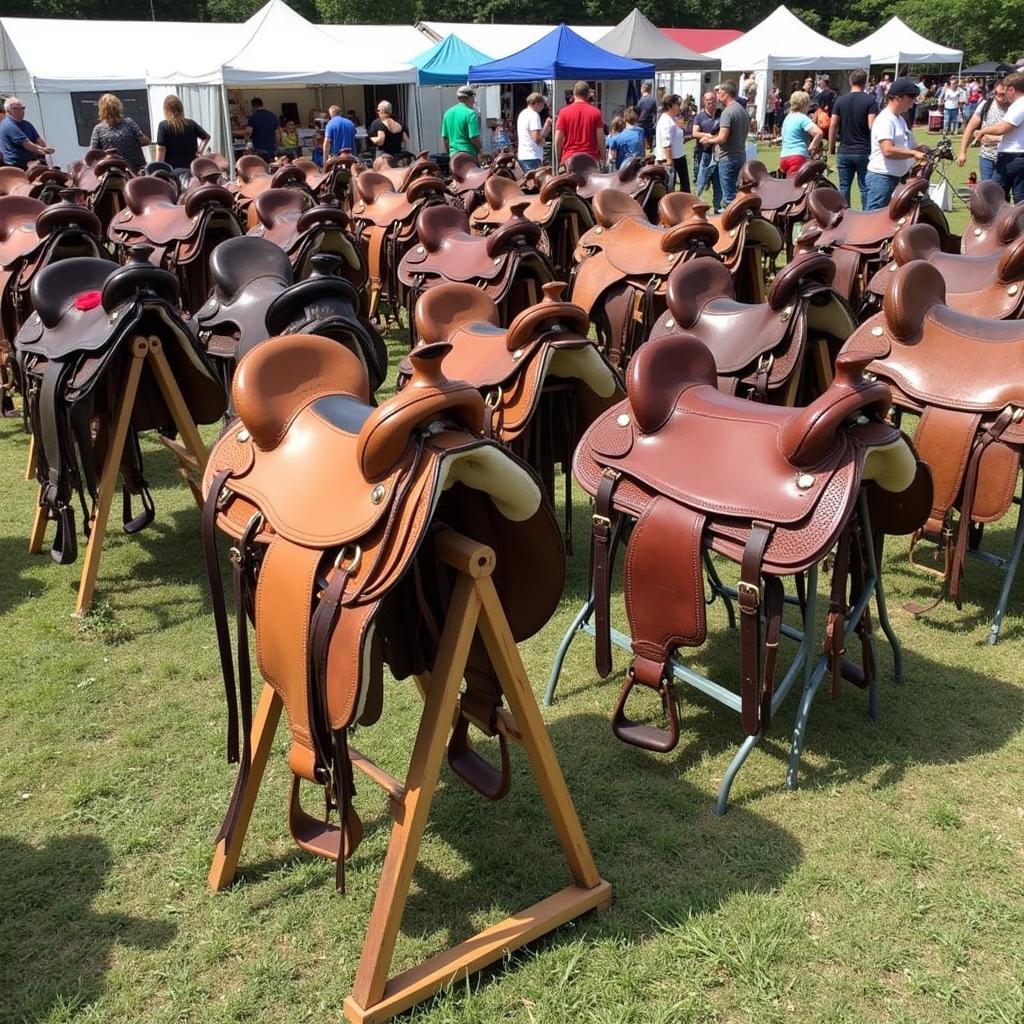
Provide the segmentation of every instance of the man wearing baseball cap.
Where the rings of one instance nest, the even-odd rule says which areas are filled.
[[[475,107],[475,89],[469,85],[462,85],[457,91],[458,102],[444,113],[441,128],[441,137],[447,153],[464,152],[476,157],[482,148],[480,123]]]
[[[917,100],[918,92],[916,84],[909,77],[900,77],[889,86],[885,106],[876,116],[871,129],[871,151],[867,167],[866,182],[865,210],[881,209],[887,206],[896,187],[915,164],[925,158],[927,151],[915,147],[914,137],[905,117]]]

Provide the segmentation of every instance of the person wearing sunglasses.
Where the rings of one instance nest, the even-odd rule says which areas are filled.
[[[31,123],[25,119],[25,106],[16,96],[6,98],[4,109],[7,115],[0,124],[0,151],[6,164],[26,169],[29,163],[46,157],[54,152],[54,148],[48,145]]]

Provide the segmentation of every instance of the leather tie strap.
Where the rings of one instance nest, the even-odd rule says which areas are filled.
[[[773,524],[754,519],[743,553],[738,591],[738,604],[741,612],[740,629],[741,653],[740,662],[741,688],[741,721],[748,735],[755,735],[761,730],[762,665],[761,570],[766,550],[774,528]],[[774,655],[771,663],[774,669]]]
[[[619,476],[617,472],[606,469],[602,474],[595,500],[595,509],[592,522],[592,549],[595,610],[595,659],[597,671],[605,679],[612,671],[610,624],[610,591],[614,546],[612,538],[612,499]]]

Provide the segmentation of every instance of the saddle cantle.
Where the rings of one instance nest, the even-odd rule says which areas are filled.
[[[706,218],[708,206],[695,197],[688,197],[688,212],[672,211],[679,219],[670,228],[650,224],[639,204],[621,191],[607,190],[597,193],[592,204],[597,225],[582,236],[576,254],[578,265],[572,283],[571,300],[584,309],[596,327],[599,346],[613,366],[623,366],[648,335],[650,328],[663,312],[667,276],[678,262],[712,253],[719,231]],[[671,198],[664,196],[662,206]]]
[[[141,246],[121,268],[106,260],[87,257],[65,259],[41,270],[30,287],[35,311],[13,340],[21,378],[27,385],[28,418],[35,438],[36,474],[41,486],[40,503],[58,526],[51,556],[62,565],[75,561],[77,551],[72,500],[77,491],[86,525],[91,520],[86,495],[94,502],[134,340],[139,336],[160,338],[162,351],[195,423],[214,423],[225,411],[225,394],[216,374],[183,319],[178,306],[179,284],[173,274],[153,266]],[[175,431],[175,421],[151,370],[144,370],[131,420],[134,442],[126,450],[129,459],[121,466],[124,483],[124,524],[126,532],[135,532],[153,520],[153,506],[142,471],[137,432],[152,429]],[[131,516],[131,493],[142,495],[143,511],[138,517]]]
[[[387,178],[391,184],[392,189],[397,192],[405,192],[413,182],[422,177],[442,178],[440,166],[430,158],[428,150],[420,152],[414,160],[404,166],[399,166],[394,157],[389,154],[382,154],[375,159],[371,170]]]
[[[713,354],[718,371],[718,386],[723,392],[789,406],[809,403],[830,386],[836,354],[857,326],[847,306],[832,286],[836,268],[830,258],[820,253],[808,253],[796,257],[775,276],[764,303],[747,303],[736,301],[733,279],[726,267],[715,259],[702,258],[678,264],[668,277],[666,296],[668,311],[651,330],[651,338],[684,332],[703,342]]]
[[[971,191],[969,205],[971,217],[961,240],[961,252],[967,255],[979,255],[996,251],[1019,237],[1024,230],[1024,206],[1008,203],[1002,186],[992,180],[978,183]]]
[[[715,252],[732,275],[737,296],[741,301],[760,302],[765,299],[766,269],[774,264],[784,245],[782,233],[776,225],[761,215],[761,199],[753,194],[739,193],[729,205],[719,214],[708,216],[708,220],[718,229],[718,239],[713,247]],[[667,227],[676,221],[666,220],[685,193],[678,192],[667,196],[661,205],[662,223]]]
[[[288,759],[293,778],[288,817],[292,834],[302,849],[337,861],[339,887],[344,887],[344,859],[354,851],[363,830],[351,802],[354,787],[346,737],[352,725],[373,725],[382,711],[384,662],[398,679],[431,670],[436,652],[436,624],[444,619],[451,578],[433,553],[432,535],[446,525],[492,546],[497,553],[496,586],[516,640],[528,637],[544,624],[562,594],[562,541],[535,479],[513,455],[480,435],[484,417],[483,398],[470,384],[446,379],[439,369],[447,345],[424,346],[412,354],[413,375],[404,389],[379,407],[369,406],[366,376],[352,353],[316,335],[272,338],[242,359],[232,386],[238,416],[212,450],[203,483],[205,546],[229,710],[229,758],[241,762],[237,795],[249,773],[252,722],[246,608],[251,609],[260,672],[283,699],[292,741]],[[239,631],[237,676],[231,649],[216,550],[217,529],[230,537]],[[340,827],[314,818],[299,805],[300,779],[320,784],[339,813]],[[462,705],[494,710],[501,697],[487,680],[473,675]],[[233,799],[221,835],[231,835],[239,810]],[[242,749],[239,755],[236,677],[240,689]],[[475,757],[469,747],[452,761],[462,765]],[[468,771],[462,776],[477,786],[481,777]]]
[[[496,158],[483,168],[470,153],[459,151],[451,155],[449,168],[452,180],[451,189],[459,198],[467,214],[471,213],[484,199],[482,190],[489,179],[496,176],[512,180],[512,158],[507,156]]]
[[[762,161],[754,160],[746,163],[741,170],[738,181],[739,194],[752,194],[761,199],[761,214],[779,228],[785,242],[787,259],[793,258],[795,227],[805,219],[807,211],[807,198],[813,192],[822,188],[830,189],[831,185],[824,177],[826,166],[822,160],[810,160],[800,167],[793,177],[778,178],[772,175]]]
[[[607,190],[614,190],[622,193],[637,201],[644,211],[646,217],[653,222],[657,221],[658,204],[667,191],[667,168],[635,156],[625,160],[619,169],[608,172],[601,172],[599,163],[593,158],[585,154],[575,154],[566,161],[565,171],[576,180],[578,194],[585,200],[592,201],[598,193]]]
[[[993,321],[951,308],[946,301],[946,288],[941,270],[924,261],[913,261],[897,269],[889,279],[881,312],[865,322],[848,341],[843,352],[870,360],[868,370],[891,387],[896,408],[921,415],[914,437],[915,446],[932,471],[935,491],[927,522],[914,540],[925,538],[938,544],[943,557],[942,582],[959,608],[967,551],[980,541],[980,525],[1000,520],[1012,506],[1024,445],[1024,327],[1020,321]]]
[[[1024,232],[1000,249],[967,255],[943,252],[939,235],[929,223],[907,224],[896,233],[891,244],[892,261],[874,275],[868,286],[868,298],[873,309],[879,308],[890,276],[903,266],[915,260],[925,260],[938,270],[946,285],[946,304],[951,308],[979,317],[991,319],[1019,319],[1024,308]]]
[[[717,388],[718,370],[710,350],[691,335],[675,334],[648,341],[631,360],[627,376],[627,399],[601,416],[584,435],[575,455],[574,472],[586,491],[595,496],[593,573],[597,613],[597,666],[603,676],[611,671],[608,609],[612,524],[620,513],[636,519],[625,556],[625,594],[634,658],[614,714],[613,731],[625,742],[663,752],[674,748],[680,732],[669,661],[678,646],[700,646],[707,637],[702,559],[707,548],[740,565],[741,716],[746,733],[753,735],[768,727],[783,596],[780,576],[799,573],[822,559],[848,528],[862,481],[870,480],[894,495],[927,484],[905,439],[884,421],[891,400],[887,386],[862,376],[867,357],[841,356],[832,385],[808,407],[783,409],[724,394]],[[659,691],[670,722],[667,732],[626,718],[626,699],[636,683]]]
[[[516,316],[539,300],[543,286],[554,279],[554,269],[539,249],[543,236],[540,226],[522,216],[522,207],[502,227],[486,236],[470,234],[467,214],[448,205],[434,205],[421,210],[417,224],[418,244],[408,249],[399,263],[397,278],[407,291],[413,343],[416,337],[413,311],[417,299],[428,290],[444,282],[472,283],[495,302],[500,323],[507,324]]]

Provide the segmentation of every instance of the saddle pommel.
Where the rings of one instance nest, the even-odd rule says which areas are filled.
[[[901,341],[908,341],[920,335],[926,313],[937,304],[944,304],[946,299],[945,282],[939,270],[930,263],[920,260],[915,260],[901,267],[890,277],[883,301],[885,319],[892,334]]]

